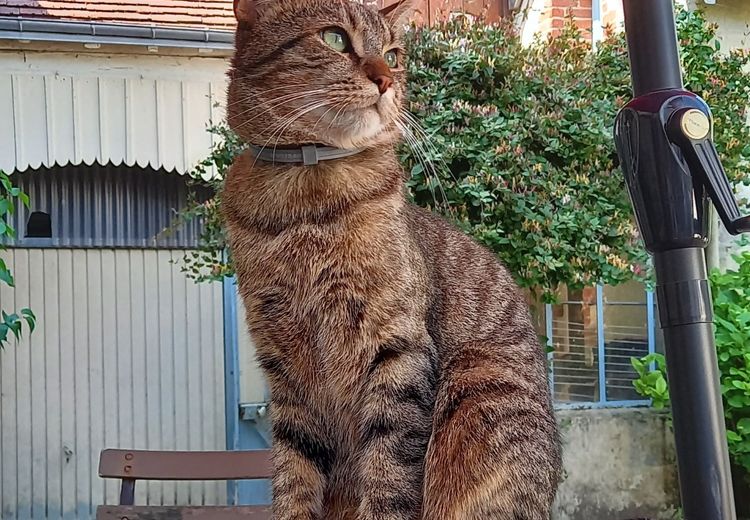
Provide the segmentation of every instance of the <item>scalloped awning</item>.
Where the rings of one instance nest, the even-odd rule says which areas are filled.
[[[66,52],[45,52],[2,51],[0,55],[0,113],[4,117],[0,129],[0,168],[8,173],[46,166],[87,163],[140,165],[186,174],[209,153],[214,138],[206,130],[208,123],[222,121],[225,98],[227,61],[221,58],[136,55],[77,54]]]

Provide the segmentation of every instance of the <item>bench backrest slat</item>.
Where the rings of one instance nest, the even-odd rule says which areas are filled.
[[[268,507],[256,506],[244,506],[222,507],[211,506],[197,507],[151,506],[101,506],[97,509],[96,520],[155,520],[159,519],[164,520],[272,520],[272,514]]]
[[[115,478],[133,480],[237,480],[270,478],[272,474],[269,450],[218,452],[199,452],[122,450],[108,449],[101,452],[99,468],[99,476],[103,478]]]

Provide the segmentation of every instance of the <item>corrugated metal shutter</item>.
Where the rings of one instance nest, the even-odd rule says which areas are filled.
[[[185,278],[171,262],[181,257],[182,251],[15,249],[2,254],[16,276],[16,289],[0,286],[0,309],[15,309],[29,305],[39,316],[39,327],[31,337],[0,352],[0,508],[2,519],[90,519],[96,504],[117,502],[118,482],[104,483],[97,475],[98,452],[103,448],[224,450],[223,316],[221,284],[197,285]],[[143,504],[204,504],[225,502],[225,483],[150,483],[137,486],[137,500]]]
[[[20,207],[10,220],[17,232],[16,246],[76,247],[196,248],[200,233],[200,223],[195,221],[175,227],[177,211],[185,207],[189,190],[207,197],[208,191],[188,186],[186,178],[160,171],[132,167],[95,164],[91,166],[80,165],[30,170],[13,176],[14,183],[30,196],[30,208]],[[52,225],[52,239],[24,239],[29,215],[33,210],[50,214]]]

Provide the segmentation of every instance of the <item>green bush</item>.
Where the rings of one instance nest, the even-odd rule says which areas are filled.
[[[647,257],[639,241],[613,143],[613,122],[618,110],[631,96],[627,57],[623,35],[610,33],[594,50],[571,23],[558,39],[538,40],[525,48],[514,28],[508,25],[486,25],[461,18],[440,25],[410,31],[408,41],[411,111],[407,145],[400,150],[403,164],[412,175],[408,185],[416,202],[442,212],[504,260],[522,286],[537,289],[549,300],[559,284],[577,288],[598,283],[616,284],[644,275]],[[716,109],[718,145],[733,181],[746,180],[750,148],[738,145],[750,142],[744,116],[750,79],[742,70],[750,61],[745,54],[720,55],[714,29],[700,13],[680,11],[678,23],[688,87],[705,96]],[[211,224],[204,235],[202,252],[194,259],[188,258],[184,269],[202,279],[232,272],[221,257],[225,238],[214,217],[219,200],[197,210]],[[201,167],[215,166],[221,175],[239,145],[230,135],[229,143],[220,145]],[[231,133],[220,127],[213,129],[227,136]]]
[[[631,362],[638,376],[633,382],[634,387],[639,394],[651,400],[652,406],[657,409],[663,409],[669,406],[668,383],[666,377],[666,361],[663,355],[659,353],[652,353],[640,359],[635,358],[631,358]]]
[[[193,184],[199,188],[209,188],[216,194],[206,201],[191,191],[186,209],[180,212],[174,226],[176,227],[196,219],[202,223],[198,249],[185,252],[180,270],[197,282],[221,281],[226,277],[234,274],[230,256],[227,250],[227,241],[220,210],[221,199],[220,192],[223,186],[224,175],[236,156],[243,150],[244,146],[238,137],[224,124],[208,127],[208,131],[218,137],[210,155],[198,164],[191,174]]]
[[[434,182],[417,160],[419,155],[406,150],[405,162],[412,172],[411,187],[418,204],[452,208],[452,215],[465,230],[497,253],[524,286],[552,292],[560,283],[576,288],[601,282],[615,284],[631,278],[645,263],[645,255],[637,237],[613,144],[612,127],[615,115],[630,93],[623,39],[611,36],[594,51],[571,25],[560,37],[523,47],[511,27],[489,27],[459,19],[447,24],[411,33],[412,111],[425,128],[448,171],[437,171],[442,189],[433,194],[429,189]]]
[[[750,476],[750,251],[735,258],[739,265],[737,269],[724,272],[714,270],[710,276],[713,299],[715,334],[729,449],[733,464]],[[657,354],[639,360],[632,360],[639,377],[633,384],[640,394],[654,399],[654,404],[661,407],[670,405],[666,383],[668,379],[663,355]],[[654,361],[657,366],[648,367]]]

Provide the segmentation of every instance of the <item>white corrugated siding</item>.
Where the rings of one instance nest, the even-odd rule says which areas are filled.
[[[0,51],[0,114],[4,123],[0,126],[0,169],[9,172],[54,165],[106,163],[148,166],[185,173],[209,153],[213,137],[205,130],[209,121],[222,121],[226,94],[226,60],[219,58],[188,58],[184,57]]]
[[[104,483],[97,475],[98,452],[103,448],[224,450],[223,319],[221,284],[196,284],[185,278],[171,261],[180,258],[185,251],[18,249],[1,254],[16,276],[16,288],[0,287],[0,308],[7,310],[30,306],[40,319],[35,334],[0,351],[0,508],[2,519],[89,519],[96,504],[117,502],[118,482]],[[151,483],[137,486],[137,503],[166,504],[224,503],[225,483]]]
[[[245,306],[238,294],[237,301],[237,327],[240,387],[239,399],[241,404],[259,404],[269,402],[270,394],[262,370],[257,361],[255,347],[247,326]]]

